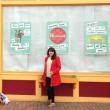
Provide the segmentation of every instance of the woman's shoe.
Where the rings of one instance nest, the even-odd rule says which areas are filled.
[[[54,107],[55,105],[55,103],[51,103],[47,106],[50,107]]]
[[[51,100],[48,100],[47,103],[47,105],[50,105],[51,104]]]

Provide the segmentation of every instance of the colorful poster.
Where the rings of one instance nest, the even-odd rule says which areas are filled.
[[[85,31],[86,29],[85,34],[85,49],[87,54],[107,54],[108,50],[108,41],[107,26],[107,22],[103,21],[95,21],[91,22],[87,22],[86,24]]]
[[[10,31],[10,39],[11,53],[14,54],[30,54],[31,52],[30,41],[31,43],[31,24],[28,22],[12,22],[10,25],[11,30]]]
[[[48,22],[47,25],[47,29],[48,27],[47,32],[47,48],[52,47],[54,47],[56,50],[58,54],[67,54],[69,49],[68,50],[69,46],[69,42],[68,29],[68,23],[66,22]]]

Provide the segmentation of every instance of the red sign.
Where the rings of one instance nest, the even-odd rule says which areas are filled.
[[[66,32],[61,28],[57,27],[57,28],[52,29],[50,34],[50,38],[53,43],[59,44],[65,41],[66,37]]]

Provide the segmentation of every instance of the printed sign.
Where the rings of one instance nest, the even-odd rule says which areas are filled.
[[[31,40],[31,24],[27,22],[12,22],[10,26],[11,26],[10,35],[10,39],[11,53],[14,54],[30,54],[31,52],[30,44]]]
[[[68,29],[68,24],[65,22],[48,22],[47,25],[48,26],[47,29],[48,27],[47,34],[47,48],[52,47],[54,47],[56,50],[58,54],[64,54],[68,53],[69,44]]]
[[[87,21],[86,26],[85,30],[86,28],[85,37],[85,49],[87,54],[107,54],[108,50],[108,42],[107,27],[107,22],[103,21],[98,21],[100,22],[96,21],[92,21],[94,22],[88,22]]]

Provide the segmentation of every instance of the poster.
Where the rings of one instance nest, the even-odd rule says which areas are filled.
[[[69,49],[68,50],[69,46],[69,42],[68,29],[68,23],[66,22],[48,22],[47,25],[47,48],[52,47],[54,47],[58,54],[67,54]]]
[[[10,41],[11,53],[14,54],[30,54],[31,52],[30,41],[31,43],[31,24],[28,22],[12,22],[10,25]]]
[[[86,29],[85,36],[85,49],[87,54],[107,54],[108,50],[108,41],[107,26],[107,22],[105,21],[94,21],[90,22],[86,22],[86,24],[85,31]]]

